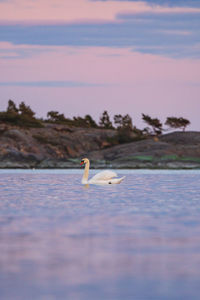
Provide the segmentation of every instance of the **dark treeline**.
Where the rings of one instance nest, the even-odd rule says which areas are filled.
[[[141,130],[134,126],[133,125],[132,118],[128,114],[124,115],[124,116],[120,114],[114,115],[113,122],[111,119],[106,109],[101,115],[98,123],[88,114],[83,117],[77,116],[79,117],[68,118],[63,114],[61,114],[57,111],[48,111],[46,119],[40,119],[36,118],[35,113],[30,107],[23,102],[20,103],[18,107],[11,99],[8,102],[7,110],[0,112],[0,123],[7,123],[23,127],[44,127],[45,122],[57,124],[64,124],[70,126],[87,128],[91,128],[110,129],[117,130],[118,136],[118,142],[126,142],[132,140],[130,139],[142,138],[146,137],[150,135],[158,136],[168,129],[181,129],[184,131],[189,124],[190,126],[190,121],[182,117],[167,117],[167,118],[164,124],[168,128],[164,128],[162,122],[157,118],[153,118],[148,115],[142,114],[142,119],[148,126]]]
[[[7,110],[2,112],[0,112],[0,122],[8,123],[11,124],[23,127],[42,127],[42,122],[35,117],[35,112],[31,111],[33,110],[23,102],[20,103],[18,108],[16,105],[13,100],[9,100],[8,103]]]

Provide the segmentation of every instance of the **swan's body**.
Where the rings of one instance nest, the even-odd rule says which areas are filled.
[[[118,178],[114,178],[118,176],[117,175],[115,172],[108,170],[102,171],[98,173],[89,180],[88,181],[90,163],[89,160],[90,159],[85,158],[81,160],[81,165],[85,164],[84,174],[83,175],[81,183],[84,184],[118,184],[122,182],[122,181],[125,177]]]

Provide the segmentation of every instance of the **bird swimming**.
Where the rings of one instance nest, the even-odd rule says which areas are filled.
[[[93,176],[92,178],[88,180],[89,174],[90,162],[88,158],[83,158],[81,161],[80,165],[85,165],[84,173],[81,182],[83,184],[118,184],[122,182],[125,177],[126,176],[124,176],[120,178],[116,178],[117,176],[117,175],[114,171],[108,170],[102,171]]]

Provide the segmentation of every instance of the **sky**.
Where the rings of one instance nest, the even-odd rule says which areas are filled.
[[[8,100],[12,99],[17,104],[23,101],[33,109],[38,117],[46,117],[46,113],[51,110],[56,110],[68,117],[90,114],[97,120],[103,111],[107,110],[112,117],[116,114],[129,114],[132,118],[133,124],[140,128],[146,127],[141,118],[142,113],[158,118],[163,122],[171,116],[188,118],[191,122],[190,130],[200,130],[199,112],[200,108],[200,0],[150,0],[146,1],[126,0],[0,0],[0,111],[6,109]]]

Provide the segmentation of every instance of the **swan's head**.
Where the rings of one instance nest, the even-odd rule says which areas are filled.
[[[89,163],[89,159],[85,158],[84,157],[81,161],[80,165],[85,165]]]

